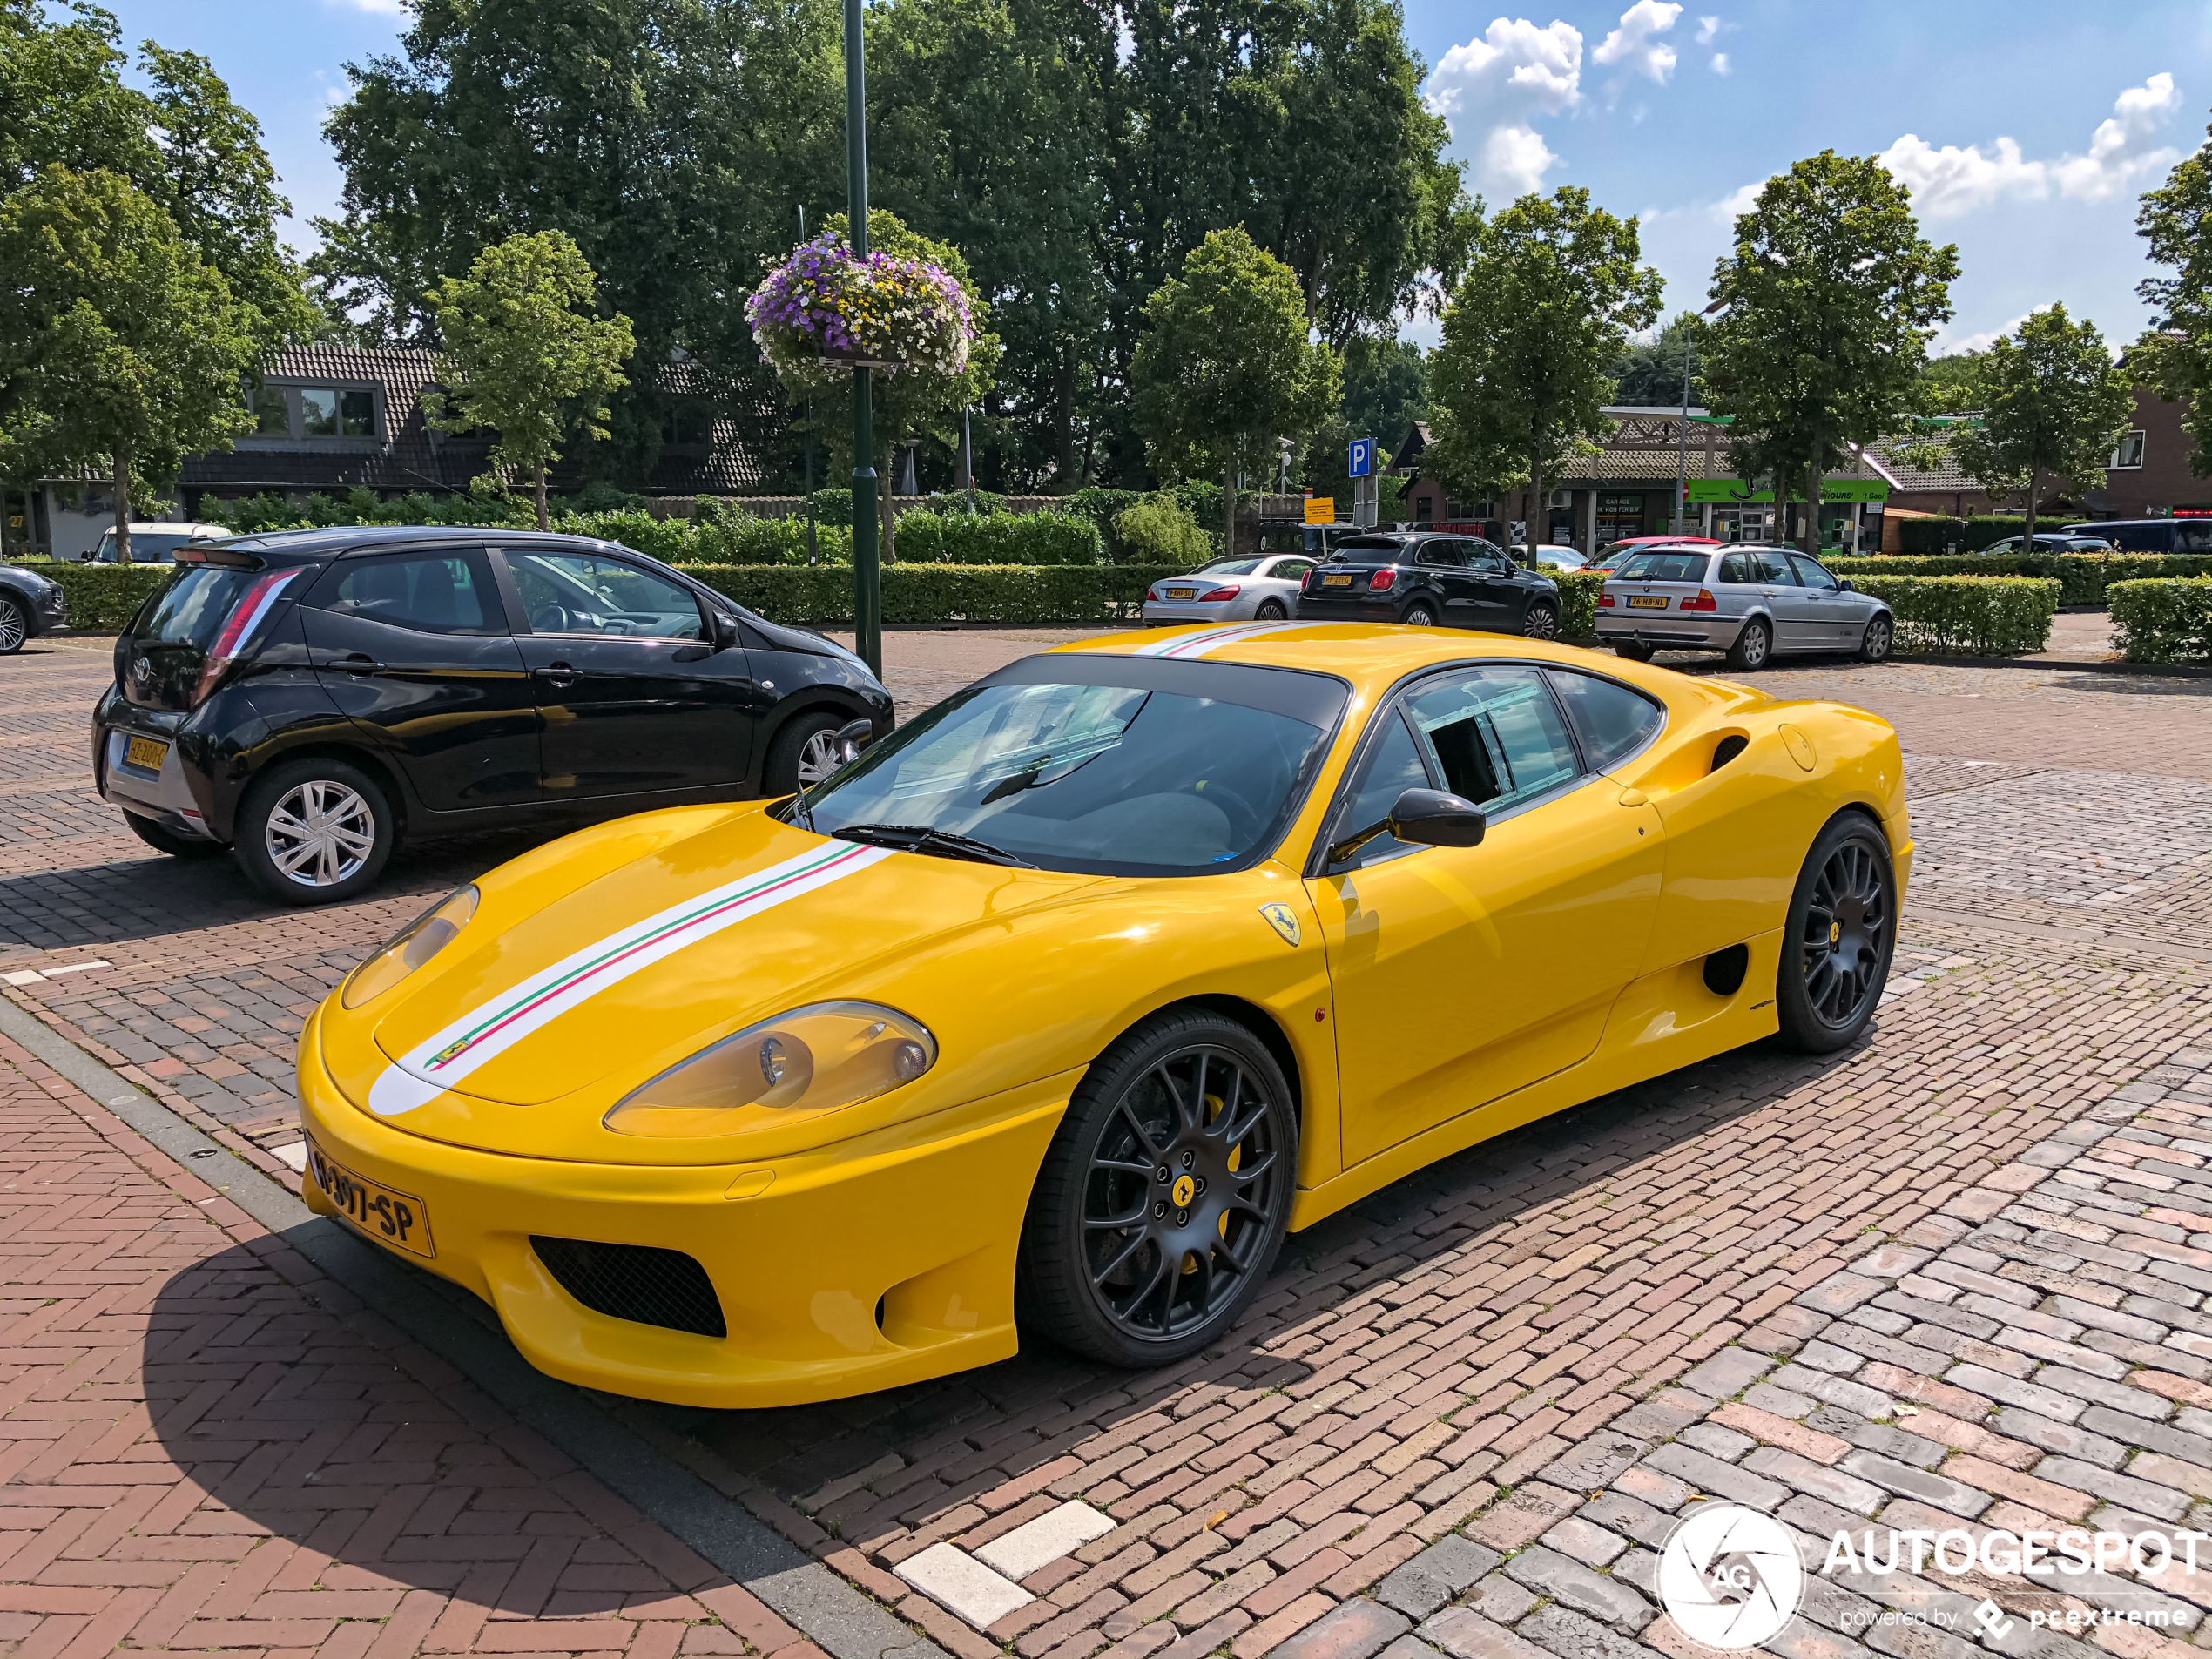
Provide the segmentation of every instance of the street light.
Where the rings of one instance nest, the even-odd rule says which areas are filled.
[[[855,651],[880,679],[881,672],[881,599],[877,518],[877,475],[873,465],[872,370],[858,364],[852,369],[854,449],[853,529]],[[855,257],[864,262],[868,256],[868,217],[862,0],[844,0],[848,150],[848,241]]]

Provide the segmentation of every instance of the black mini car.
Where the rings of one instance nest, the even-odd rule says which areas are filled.
[[[179,549],[178,568],[117,641],[114,684],[96,707],[92,736],[96,786],[147,844],[179,856],[234,851],[246,873],[278,900],[305,905],[347,898],[374,881],[401,837],[537,825],[561,826],[679,804],[792,793],[893,726],[892,698],[860,659],[819,635],[771,624],[655,560],[607,543],[556,535],[444,529],[360,527],[254,536]]]
[[[1558,584],[1552,577],[1519,566],[1492,543],[1461,535],[1413,532],[1369,534],[1337,543],[1329,559],[1306,575],[1298,600],[1299,619],[1366,621],[1419,626],[1454,626],[1544,638],[1557,637],[1561,612]]]

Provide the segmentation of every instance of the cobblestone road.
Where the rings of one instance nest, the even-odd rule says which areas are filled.
[[[692,1467],[963,1659],[1284,1654],[1287,1659],[1630,1659],[1694,1651],[1656,1608],[1652,1550],[1676,1516],[1715,1496],[1765,1509],[1823,1548],[1831,1525],[2014,1527],[2029,1515],[2205,1524],[2212,1458],[2212,1023],[2204,973],[2212,963],[2212,683],[2051,670],[1812,664],[1762,677],[1783,694],[1844,698],[1895,720],[1908,748],[1920,860],[1898,981],[1868,1042],[1826,1062],[1750,1049],[1544,1122],[1427,1170],[1292,1240],[1266,1293],[1224,1348],[1164,1374],[1103,1374],[1048,1349],[947,1382],[788,1413],[642,1413]],[[627,1643],[752,1644],[663,1563],[651,1527],[570,1499],[487,1503],[472,1494],[574,1478],[503,1449],[495,1401],[457,1405],[387,1328],[264,1254],[109,1121],[32,1069],[12,1073],[6,1177],[19,1216],[70,1217],[51,1237],[17,1224],[2,1329],[46,1366],[0,1431],[16,1546],[0,1577],[0,1636],[40,1659],[114,1646],[122,1615],[48,1596],[57,1563],[172,1558],[179,1530],[298,1556],[282,1593],[325,1598],[377,1585],[441,1598],[422,1631],[398,1602],[255,1602],[134,1643],[322,1649],[382,1659],[463,1648],[582,1651],[622,1620]],[[378,900],[304,918],[258,907],[226,867],[148,858],[83,791],[82,719],[105,677],[105,655],[67,645],[0,665],[0,992],[273,1170],[295,1136],[286,1078],[297,1020],[352,961],[437,892],[516,849],[484,842],[410,855]],[[230,1363],[226,1411],[258,1398],[306,1400],[287,1479],[394,1458],[455,1514],[570,1514],[580,1562],[625,1548],[624,1595],[678,1597],[682,1616],[634,1617],[594,1578],[569,1581],[589,1607],[398,1569],[373,1518],[354,1536],[199,1467],[171,1405]],[[1790,1659],[2114,1651],[2146,1659],[2194,1639],[2211,1595],[2170,1570],[2150,1584],[1861,1576],[1825,1581],[1770,1649]],[[891,637],[891,679],[910,705],[1035,645],[1004,634]],[[421,1399],[457,1413],[401,1460],[357,1438]],[[2024,1615],[2110,1604],[2181,1616],[2055,1635]],[[153,1523],[105,1500],[118,1464],[173,1496]],[[2016,1618],[1997,1636],[1965,1615],[1986,1595]],[[98,1550],[50,1540],[90,1507]],[[223,1285],[253,1298],[249,1313],[208,1306]]]

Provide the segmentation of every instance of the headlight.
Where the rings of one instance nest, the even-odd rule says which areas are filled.
[[[376,954],[354,970],[341,988],[341,1007],[349,1010],[359,1007],[390,988],[431,959],[452,940],[470,918],[478,903],[478,890],[472,885],[458,890],[400,933]]]
[[[894,1009],[853,1001],[816,1003],[755,1024],[707,1048],[644,1084],[607,1112],[604,1125],[617,1133],[673,1137],[701,1137],[728,1134],[762,1121],[761,1109],[825,1111],[858,1103],[914,1081],[929,1069],[937,1057],[936,1043],[926,1027]]]

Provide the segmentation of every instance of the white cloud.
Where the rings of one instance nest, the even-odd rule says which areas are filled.
[[[1722,52],[1714,52],[1710,61],[1710,69],[1716,74],[1725,77],[1731,72],[1731,65],[1728,54]]]
[[[1721,30],[1722,20],[1717,15],[1707,15],[1699,17],[1698,28],[1695,37],[1696,45],[1706,46],[1711,45]]]
[[[1678,59],[1674,48],[1662,39],[1684,11],[1684,7],[1672,0],[1635,0],[1592,55],[1595,61],[1606,65],[1624,62],[1631,71],[1662,84],[1669,78]]]
[[[1911,189],[1918,212],[1932,219],[1961,215],[2006,199],[2044,199],[2053,195],[2094,201],[2138,191],[2145,176],[2164,172],[2181,153],[2171,146],[2149,147],[2152,132],[2180,110],[2182,100],[2170,72],[2149,76],[2146,84],[2124,91],[2115,102],[2114,116],[2099,125],[2085,152],[2046,160],[2029,158],[2013,138],[1998,137],[1986,152],[1979,145],[1934,146],[1912,132],[1900,137],[1879,158],[1891,172]]]
[[[1573,25],[1559,20],[1541,27],[1527,19],[1494,18],[1483,34],[1448,50],[1431,77],[1424,94],[1429,107],[1452,123],[1456,138],[1465,125],[1487,130],[1480,143],[1472,144],[1480,182],[1491,189],[1521,195],[1541,188],[1544,176],[1560,159],[1533,125],[1535,116],[1560,114],[1579,104],[1583,37]]]

